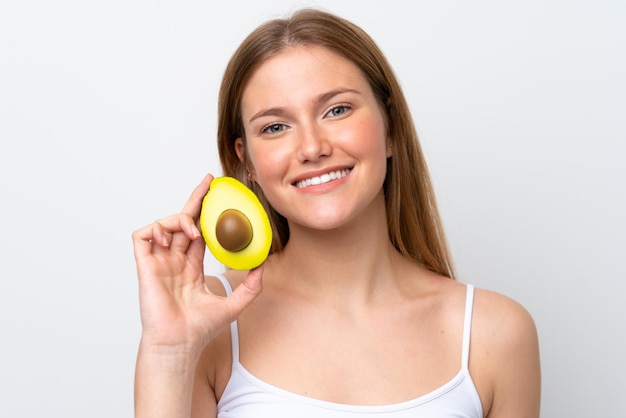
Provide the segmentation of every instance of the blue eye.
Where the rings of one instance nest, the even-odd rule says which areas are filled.
[[[351,108],[350,106],[346,105],[340,105],[332,108],[326,115],[326,116],[331,117],[336,117],[341,116],[348,112]]]
[[[267,126],[263,128],[261,132],[263,133],[274,134],[279,133],[286,129],[286,125],[279,123],[275,123]]]

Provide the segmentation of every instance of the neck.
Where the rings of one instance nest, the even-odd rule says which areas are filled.
[[[403,258],[395,249],[389,240],[385,210],[383,197],[372,209],[362,213],[360,217],[337,229],[321,231],[307,229],[297,225],[290,225],[290,240],[281,253],[277,255],[285,269],[284,274],[289,278],[289,283],[314,296],[325,298],[336,298],[344,303],[366,303],[382,293],[380,289],[389,289],[397,280],[398,265],[404,265]]]

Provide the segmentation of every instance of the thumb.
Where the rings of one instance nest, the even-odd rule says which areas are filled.
[[[231,320],[235,320],[241,313],[262,291],[262,281],[263,267],[261,266],[254,269],[250,270],[246,277],[236,289],[232,293],[228,300],[230,306]]]

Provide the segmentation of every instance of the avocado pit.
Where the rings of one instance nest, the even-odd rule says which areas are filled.
[[[227,209],[219,215],[215,227],[216,236],[217,240],[222,247],[228,251],[237,252],[246,248],[252,240],[253,236],[253,230],[249,219],[241,212],[235,209]]]

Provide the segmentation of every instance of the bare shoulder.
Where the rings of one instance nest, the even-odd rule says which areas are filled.
[[[472,326],[472,338],[470,356],[470,370],[482,399],[486,415],[493,418],[502,416],[515,417],[534,417],[539,415],[540,383],[540,374],[538,340],[535,323],[529,312],[517,301],[498,293],[478,288],[475,293]]]
[[[534,321],[531,315],[521,304],[507,296],[489,290],[481,289],[476,289],[475,293],[473,313],[473,331],[491,339],[493,343],[503,337],[518,337],[513,340],[517,340],[521,337],[530,337],[535,335],[536,331]],[[510,338],[506,338],[503,342],[507,341],[511,342]]]

